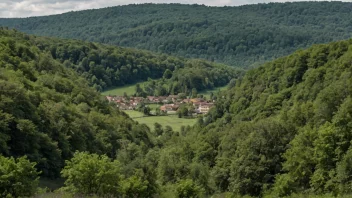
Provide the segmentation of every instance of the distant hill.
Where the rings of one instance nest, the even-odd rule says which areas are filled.
[[[118,47],[96,43],[79,41],[79,40],[62,39],[43,37],[32,37],[31,42],[41,50],[49,54],[55,59],[67,67],[73,69],[79,74],[88,80],[89,84],[100,91],[113,87],[154,79],[167,78],[173,78],[172,82],[168,84],[174,84],[164,91],[158,92],[163,95],[171,92],[176,94],[188,90],[196,89],[199,91],[225,85],[232,79],[236,79],[243,74],[243,70],[220,64],[202,60],[189,59],[150,52],[145,50]],[[164,89],[162,84],[154,88],[156,90]],[[193,75],[188,75],[190,69]]]
[[[31,34],[71,38],[150,50],[179,56],[205,59],[245,68],[256,66],[260,63],[288,54],[300,48],[305,48],[316,43],[323,43],[350,38],[352,34],[352,3],[334,2],[298,2],[296,3],[274,3],[242,6],[236,7],[209,7],[201,5],[161,4],[150,4],[119,6],[100,9],[65,13],[60,15],[14,19],[0,19],[0,25],[12,27]]]

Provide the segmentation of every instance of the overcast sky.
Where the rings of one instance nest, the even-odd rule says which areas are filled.
[[[213,6],[226,6],[224,5],[232,6],[248,4],[262,3],[273,2],[282,2],[287,0],[0,0],[0,17],[11,18],[16,17],[40,16],[45,15],[58,14],[70,11],[83,10],[87,9],[100,8],[119,5],[123,5],[135,3],[177,3],[192,4],[196,3],[199,4],[203,4]],[[352,0],[343,0],[341,1],[352,2]],[[303,1],[301,0],[290,0],[293,1]]]

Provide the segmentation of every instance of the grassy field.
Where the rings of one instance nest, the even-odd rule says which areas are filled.
[[[227,89],[228,87],[227,85],[222,87],[217,87],[213,89],[209,90],[200,91],[198,94],[201,94],[208,99],[210,98],[210,93],[213,92],[214,96],[218,91],[222,91]]]
[[[163,105],[157,104],[147,104],[149,108],[151,108],[152,111],[155,111],[156,108],[161,108],[159,107]]]
[[[123,96],[125,92],[128,96],[133,95],[135,92],[135,85],[137,84],[133,84],[131,85],[127,85],[120,87],[112,88],[103,92],[102,91],[102,95],[106,96],[110,95]]]
[[[134,119],[135,118],[142,117],[145,115],[143,113],[133,110],[125,110],[123,111],[129,115],[129,117],[130,117]]]
[[[197,120],[198,119],[192,119],[178,118],[177,115],[161,116],[155,116],[143,117],[143,113],[131,110],[130,110],[123,111],[128,114],[131,118],[138,122],[142,124],[146,124],[152,131],[154,128],[154,123],[158,123],[165,127],[167,125],[172,127],[174,131],[180,131],[181,127],[181,126],[185,126],[189,125],[191,126],[195,124]]]
[[[154,128],[154,123],[158,123],[165,127],[166,125],[171,126],[174,131],[180,131],[181,127],[181,126],[185,126],[189,125],[191,126],[195,124],[196,123],[196,119],[191,119],[179,118],[175,115],[173,116],[154,116],[139,118],[138,118],[133,119],[139,122],[139,123],[146,124],[152,131]]]

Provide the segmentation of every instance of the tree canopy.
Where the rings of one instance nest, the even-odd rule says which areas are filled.
[[[6,156],[20,157],[27,156],[29,160],[37,163],[36,168],[42,171],[42,175],[53,177],[59,176],[65,160],[70,159],[75,151],[87,151],[100,154],[105,154],[112,158],[116,158],[116,154],[123,144],[132,143],[149,147],[153,145],[148,128],[133,121],[125,114],[112,105],[94,89],[88,86],[88,82],[77,74],[73,69],[67,67],[59,61],[53,58],[50,53],[41,51],[33,42],[33,37],[11,30],[2,30],[0,32],[0,138],[0,154]]]
[[[0,193],[1,197],[26,197],[33,196],[37,189],[38,185],[39,173],[35,167],[36,163],[31,163],[26,157],[22,157],[17,159],[12,158],[6,158],[0,155]]]
[[[210,7],[202,5],[162,4],[144,4],[120,6],[67,13],[59,15],[13,19],[0,19],[0,25],[15,28],[28,33],[45,36],[52,36],[64,38],[72,38],[109,44],[143,49],[191,58],[199,58],[245,68],[258,66],[260,63],[289,54],[298,49],[307,47],[316,43],[324,43],[344,39],[351,38],[352,3],[342,2],[298,2],[294,3],[276,3],[249,5],[234,7]]]
[[[0,29],[0,155],[0,183],[12,169],[3,169],[3,164],[11,164],[15,167],[22,162],[31,174],[24,174],[35,181],[40,170],[42,176],[67,178],[65,190],[85,194],[152,197],[156,195],[163,197],[199,197],[225,193],[234,196],[271,197],[283,197],[298,193],[303,197],[312,194],[332,196],[340,196],[351,194],[352,120],[352,40],[342,41],[312,46],[248,71],[244,76],[232,80],[228,90],[218,94],[216,104],[207,115],[200,117],[194,127],[183,127],[179,133],[168,126],[164,127],[156,123],[153,129],[135,122],[101,96],[80,71],[56,57],[49,49],[50,39],[25,35],[14,30]],[[178,70],[164,69],[159,80],[149,80],[148,84],[167,84],[177,78],[176,84],[185,82],[183,89],[196,86],[207,86],[206,82],[216,82],[201,69],[209,67],[210,74],[223,66],[211,66],[209,62],[190,60],[195,62],[192,68],[202,74],[187,78],[188,66],[184,68],[187,73]],[[7,194],[15,196],[12,184],[5,188]],[[88,177],[84,174],[89,170],[97,170]],[[33,192],[24,191],[23,196],[31,196]],[[87,181],[88,187],[81,185],[80,181]],[[182,76],[191,81],[182,80]]]
[[[253,70],[248,71],[242,79],[237,80],[234,86],[227,91],[221,93],[220,99],[215,108],[203,119],[202,126],[197,126],[186,136],[193,151],[192,158],[189,162],[205,164],[209,169],[208,174],[212,176],[208,180],[215,191],[225,192],[229,191],[235,194],[242,195],[277,197],[289,196],[293,193],[306,193],[313,192],[317,194],[331,193],[336,196],[350,193],[351,176],[349,171],[351,143],[350,124],[351,120],[350,111],[352,90],[351,81],[352,40],[347,40],[324,45],[317,45],[305,50],[300,50],[289,56],[278,59]]]
[[[181,91],[180,86],[185,87],[189,89],[196,88],[200,90],[225,85],[232,79],[236,79],[243,74],[242,70],[224,65],[201,60],[195,60],[176,57],[135,49],[116,47],[97,43],[85,42],[74,40],[59,39],[42,37],[31,37],[29,41],[36,46],[42,51],[52,56],[52,58],[61,63],[66,67],[72,69],[77,73],[88,81],[90,85],[100,91],[108,88],[145,81],[149,79],[157,80],[161,78],[169,79],[174,83],[179,82],[175,92]],[[191,83],[186,82],[194,82],[200,80],[204,82]],[[185,73],[186,75],[182,78]]]

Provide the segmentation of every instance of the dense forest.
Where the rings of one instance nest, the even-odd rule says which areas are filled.
[[[231,82],[235,82],[236,79],[241,78],[244,74],[244,70],[238,69],[232,69],[226,66],[218,65],[214,64],[210,64],[206,62],[198,60],[191,60],[191,64],[185,65],[185,68],[174,70],[172,73],[171,70],[165,70],[163,77],[155,80],[149,79],[140,86],[138,83],[136,86],[136,95],[145,97],[149,95],[150,96],[165,96],[183,93],[187,96],[192,96],[192,91],[195,92],[193,95],[197,96],[198,91],[204,90],[227,85]]]
[[[132,147],[137,148],[144,154],[146,150],[156,144],[151,131],[144,125],[140,125],[113,106],[93,88],[89,87],[87,81],[81,77],[72,69],[67,67],[59,61],[53,58],[50,52],[42,52],[33,42],[34,37],[19,33],[14,30],[8,30],[0,29],[0,36],[0,179],[0,197],[6,197],[10,196],[19,197],[34,195],[36,176],[40,173],[41,177],[58,178],[66,160],[71,159],[76,151],[84,151],[104,155],[113,159],[124,158],[122,150]],[[147,180],[148,169],[139,164],[140,171],[137,178],[132,171],[124,171],[120,179],[128,183],[129,179],[140,180],[149,193],[155,192],[152,181]],[[139,170],[136,164],[135,171]],[[8,159],[4,157],[15,157]],[[126,166],[121,165],[121,169]]]
[[[244,78],[237,80],[235,86],[226,92],[222,93],[220,100],[210,114],[204,117],[192,131],[187,133],[182,144],[176,143],[163,149],[173,154],[168,153],[168,158],[182,155],[185,160],[182,166],[179,162],[179,167],[188,167],[190,171],[194,163],[202,168],[202,177],[193,178],[206,189],[217,192],[231,192],[235,194],[265,197],[284,197],[295,193],[310,194],[321,194],[330,193],[328,197],[347,194],[351,194],[351,128],[352,82],[352,40],[322,45],[317,45],[305,50],[298,51],[288,57],[284,57],[247,72]]]
[[[229,90],[220,93],[215,107],[205,117],[199,117],[194,127],[184,127],[178,132],[156,123],[153,129],[133,121],[115,107],[111,105],[73,68],[69,68],[59,59],[55,59],[50,50],[43,52],[37,38],[11,30],[0,30],[0,45],[0,118],[0,190],[1,196],[30,196],[36,193],[38,177],[65,178],[65,185],[59,192],[89,195],[124,197],[149,197],[156,195],[163,197],[203,197],[207,196],[252,197],[310,197],[314,195],[326,197],[351,195],[352,137],[351,133],[352,119],[352,40],[316,45],[306,50],[301,50],[249,71],[242,77],[232,82]],[[169,72],[165,72],[164,81],[170,78]]]
[[[171,127],[162,127],[157,124],[157,133],[146,126],[133,121],[125,114],[112,105],[96,90],[97,86],[91,79],[96,79],[104,83],[110,79],[105,77],[105,72],[109,71],[117,74],[113,78],[119,76],[127,78],[118,82],[122,84],[141,80],[161,77],[160,82],[181,74],[185,70],[192,70],[194,75],[185,77],[186,81],[174,80],[175,83],[180,82],[183,88],[192,87],[203,89],[223,85],[230,81],[232,77],[242,75],[240,71],[230,67],[199,60],[188,60],[162,55],[156,55],[146,52],[77,41],[46,38],[27,35],[14,30],[2,29],[0,31],[0,157],[0,196],[30,196],[37,192],[38,176],[54,179],[60,177],[66,178],[65,192],[132,197],[130,196],[149,196],[158,193],[158,189],[155,166],[159,150],[168,139],[175,135]],[[82,186],[76,186],[83,182],[89,185],[100,185],[101,179],[107,183],[98,188]],[[117,72],[130,63],[134,65],[134,69],[129,68],[122,74]],[[78,168],[79,175],[71,175],[72,169]],[[103,61],[105,57],[112,58],[111,62]],[[89,178],[85,178],[84,174],[90,174]],[[96,173],[97,180],[91,178]],[[132,70],[139,74],[134,76]],[[108,68],[109,64],[116,67]],[[72,159],[71,165],[67,160]],[[102,73],[95,73],[98,69]],[[105,173],[108,168],[111,172]]]
[[[48,52],[55,59],[60,62],[66,67],[74,69],[79,74],[88,80],[89,84],[100,91],[113,87],[120,86],[127,84],[133,84],[137,82],[145,81],[152,79],[157,79],[165,77],[172,78],[175,83],[179,82],[179,86],[185,87],[189,89],[195,88],[199,90],[203,90],[209,88],[226,85],[232,78],[237,78],[243,74],[242,70],[223,65],[200,60],[195,60],[180,58],[134,49],[115,47],[96,43],[40,37],[33,37],[30,41],[42,51]],[[193,75],[188,75],[183,79],[174,77],[186,73],[192,69]],[[205,85],[198,83],[188,83],[191,82],[196,82],[197,80],[206,81]],[[176,89],[175,92],[179,92],[180,89]]]
[[[205,59],[243,67],[252,67],[259,63],[310,45],[350,37],[352,4],[339,2],[302,2],[304,3],[264,4],[235,7],[209,7],[197,5],[156,5],[152,4],[121,6],[103,9],[67,13],[60,15],[22,19],[1,19],[0,24],[18,28],[31,34],[83,39],[88,41],[70,40],[29,35],[4,28],[0,28],[0,197],[29,197],[46,190],[37,188],[39,178],[62,179],[66,182],[57,193],[68,193],[83,196],[96,195],[102,197],[300,197],[319,197],[350,196],[352,192],[352,40],[316,45],[264,64],[243,74],[242,70],[212,62],[175,57],[167,54]],[[151,128],[134,121],[100,95],[99,91],[112,87],[143,81],[143,86],[137,85],[137,95],[163,95],[194,92],[231,83],[228,90],[218,93],[215,107],[207,114],[198,118],[194,126],[183,127],[177,132],[168,126],[164,127],[157,123]],[[158,54],[146,51],[98,44],[93,41],[152,50],[166,54]]]
[[[350,38],[352,30],[352,3],[342,2],[298,2],[296,3],[274,3],[242,6],[236,7],[210,7],[202,5],[156,4],[147,4],[120,6],[101,9],[72,12],[59,15],[13,19],[0,19],[0,25],[15,28],[28,33],[45,36],[52,36],[64,38],[72,38],[109,44],[150,50],[190,58],[197,58],[224,63],[230,65],[245,68],[258,66],[262,62],[286,55],[298,49],[305,48],[316,43],[323,43]]]

